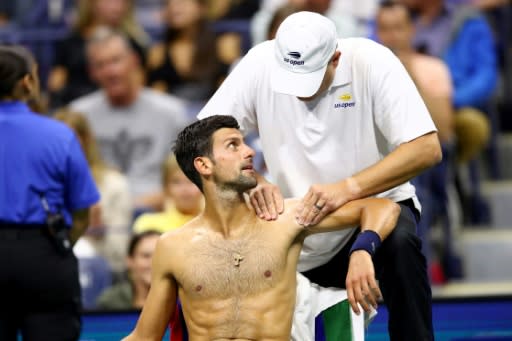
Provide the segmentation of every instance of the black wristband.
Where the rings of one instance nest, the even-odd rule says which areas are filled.
[[[357,250],[365,250],[373,257],[381,244],[380,236],[374,231],[370,230],[365,230],[358,235],[351,248],[349,254],[350,255]]]

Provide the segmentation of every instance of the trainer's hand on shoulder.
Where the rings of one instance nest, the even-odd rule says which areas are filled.
[[[297,207],[295,216],[297,221],[300,225],[307,226],[314,225],[321,221],[326,215],[342,206],[351,199],[351,198],[345,189],[342,181],[337,183],[327,184],[316,184],[312,185]]]
[[[275,220],[284,210],[284,200],[280,189],[275,185],[266,181],[262,178],[258,178],[258,186],[249,191],[250,203],[255,210],[257,215],[262,219],[269,220]]]
[[[346,279],[346,287],[349,301],[354,312],[358,315],[360,314],[359,303],[365,311],[369,312],[372,305],[376,310],[377,306],[377,301],[383,297],[375,277],[374,265],[371,256],[367,251],[362,250],[358,250],[351,253],[349,262],[349,266]]]

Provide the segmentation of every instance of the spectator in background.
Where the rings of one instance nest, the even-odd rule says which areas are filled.
[[[34,7],[38,7],[39,3],[37,0],[25,0],[7,1],[3,0],[5,1],[0,1],[0,28],[5,27],[21,27],[21,25],[25,24],[28,16],[29,18],[32,13],[31,9],[34,10]]]
[[[99,254],[107,260],[114,273],[121,273],[124,269],[125,254],[130,235],[130,227],[132,220],[132,200],[127,178],[116,169],[105,164],[99,153],[94,134],[86,117],[81,113],[72,111],[68,109],[61,109],[54,114],[54,118],[67,124],[77,135],[101,195],[101,201],[92,207],[89,227],[85,236]]]
[[[126,261],[127,273],[128,277],[123,281],[105,290],[99,297],[96,305],[98,309],[111,310],[120,310],[141,309],[143,306],[149,291],[151,280],[151,272],[152,258],[160,233],[152,230],[149,230],[138,234],[133,235],[128,246]]]
[[[422,1],[418,0],[400,0],[415,13],[416,34],[414,38],[414,44],[416,48],[428,54],[443,59],[448,66],[451,75],[454,91],[452,103],[455,109],[455,130],[457,138],[457,159],[464,164],[480,156],[488,141],[490,133],[489,121],[487,115],[491,107],[490,104],[497,81],[497,56],[492,31],[485,18],[477,9],[467,6],[452,7],[443,0]],[[480,182],[477,165],[473,165],[470,169],[473,173],[471,181],[460,188],[468,220],[472,223],[482,223],[488,221],[489,217],[488,207],[480,193]]]
[[[444,246],[442,256],[447,258],[453,256],[452,241],[453,231],[447,230],[460,224],[449,212],[448,207],[454,208],[457,206],[449,195],[449,190],[454,188],[453,160],[454,128],[454,115],[452,103],[452,96],[453,92],[449,70],[441,59],[416,52],[412,43],[414,36],[414,24],[408,10],[404,5],[394,1],[382,1],[376,17],[376,31],[378,40],[393,51],[399,58],[413,80],[429,111],[438,130],[438,136],[445,156],[441,162],[418,176],[413,180],[422,204],[422,218],[418,225],[418,232],[423,241],[423,251],[427,256],[432,282],[438,284],[443,281],[444,277],[439,271],[438,263],[434,261],[430,249],[429,230],[435,219],[441,217],[447,221],[443,235]]]
[[[344,0],[271,0],[269,1],[264,1],[259,11],[254,16],[251,21],[251,36],[253,45],[262,42],[266,39],[270,24],[275,12],[284,6],[290,6],[295,7],[301,11],[310,11],[324,15],[329,18],[335,23],[338,37],[343,38],[363,36],[364,34],[359,29],[355,17],[348,13],[336,10],[336,4]]]
[[[2,1],[0,4],[0,27],[8,26],[11,22],[15,12],[15,8],[16,4],[14,2],[6,1]]]
[[[215,23],[217,31],[217,43],[223,61],[228,64],[232,64],[236,62],[240,56],[251,46],[250,35],[248,31],[250,21],[259,8],[261,0],[206,0],[208,11],[207,15],[209,19]]]
[[[162,169],[162,182],[165,199],[165,207],[163,212],[153,213],[145,213],[138,217],[134,223],[133,228],[134,232],[139,233],[144,231],[153,229],[163,233],[177,228],[183,225],[199,214],[203,206],[203,197],[200,191],[185,175],[179,166],[174,155],[172,153],[163,164]]]
[[[102,157],[110,164],[114,166],[127,176],[134,200],[135,209],[161,209],[163,202],[160,179],[160,165],[169,153],[169,142],[175,139],[178,132],[188,123],[185,103],[175,97],[159,93],[143,87],[140,81],[136,57],[131,46],[122,34],[105,28],[96,32],[87,46],[87,55],[92,77],[102,89],[73,101],[70,106],[74,110],[84,113],[90,122],[98,140]]]
[[[260,0],[207,0],[208,8],[208,17],[213,20],[226,20],[249,19],[256,13],[260,6]]]
[[[104,26],[119,30],[125,34],[134,50],[136,51],[141,63],[145,62],[145,51],[149,43],[149,37],[135,19],[133,5],[133,0],[78,0],[77,20],[68,37],[58,43],[55,47],[55,58],[53,67],[50,72],[48,79],[48,90],[50,94],[51,107],[56,108],[67,104],[72,100],[96,90],[97,86],[90,77],[87,70],[86,43],[88,39],[98,27]]]
[[[508,5],[509,4],[509,0],[447,0],[447,3],[452,4],[462,4],[471,5],[476,7],[482,10],[489,10]]]
[[[40,88],[36,62],[28,50],[18,47],[0,47],[0,183],[0,274],[0,341],[16,341],[20,331],[24,340],[78,340],[80,333],[80,289],[78,275],[77,261],[71,247],[88,227],[89,208],[99,200],[99,195],[79,143],[72,131],[61,123],[32,112],[26,103],[30,98],[39,97]]]
[[[300,11],[300,7],[291,3],[285,5],[278,8],[274,13],[270,21],[270,22],[267,34],[267,40],[271,40],[275,38],[276,33],[279,26],[285,18],[286,19],[289,15]]]
[[[332,8],[332,11],[338,12],[345,13],[355,18],[360,36],[366,37],[370,37],[374,23],[377,10],[381,1],[382,0],[334,0]]]
[[[428,107],[429,111],[438,130],[438,136],[441,143],[446,144],[453,143],[454,131],[452,97],[453,91],[450,74],[446,65],[441,59],[416,52],[412,42],[415,34],[414,24],[408,10],[404,5],[391,0],[381,2],[376,19],[377,35],[379,42],[392,50],[402,63],[415,83]]]
[[[148,84],[153,88],[167,92],[196,103],[200,106],[211,96],[227,73],[228,67],[235,58],[240,54],[223,51],[227,55],[235,55],[228,58],[223,58],[221,48],[218,43],[216,35],[207,19],[207,0],[167,0],[164,12],[166,29],[164,41],[155,45],[149,50],[147,68]]]

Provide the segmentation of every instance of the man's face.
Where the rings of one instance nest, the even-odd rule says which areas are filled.
[[[249,189],[254,188],[257,184],[256,176],[253,165],[254,150],[245,144],[243,137],[239,130],[231,128],[221,128],[213,134],[213,156],[212,158],[214,170],[213,175],[216,183],[221,187],[235,190],[239,192],[244,192]]]
[[[406,9],[402,6],[395,6],[388,8],[384,8],[379,11],[377,15],[377,35],[381,43],[397,53],[410,48],[414,32],[413,25]]]
[[[151,235],[145,237],[140,241],[135,249],[133,256],[128,258],[127,264],[133,281],[142,283],[149,286],[151,282],[151,272],[152,258],[159,236],[157,235]]]
[[[133,75],[136,65],[133,53],[122,39],[117,37],[89,46],[88,51],[89,64],[92,77],[98,83],[100,87],[106,91],[108,97],[114,97],[125,96],[130,90],[133,83]]]

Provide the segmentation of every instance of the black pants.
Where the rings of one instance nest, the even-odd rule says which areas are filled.
[[[71,341],[78,340],[81,328],[80,309],[80,290],[77,261],[73,253],[63,256],[57,252],[42,228],[30,230],[24,229],[18,226],[9,227],[1,226],[0,234],[0,341],[12,341],[17,340],[16,335],[20,331],[24,341]]]
[[[428,278],[426,260],[421,251],[421,240],[416,236],[417,212],[411,205],[411,199],[400,205],[402,210],[396,227],[393,231],[382,243],[374,258],[375,270],[384,299],[389,311],[388,329],[391,340],[420,341],[433,340],[431,289]],[[307,277],[312,281],[324,287],[334,287],[345,288],[345,281],[348,269],[349,251],[351,246],[357,235],[354,235],[351,241],[327,263],[321,266],[303,273]]]

